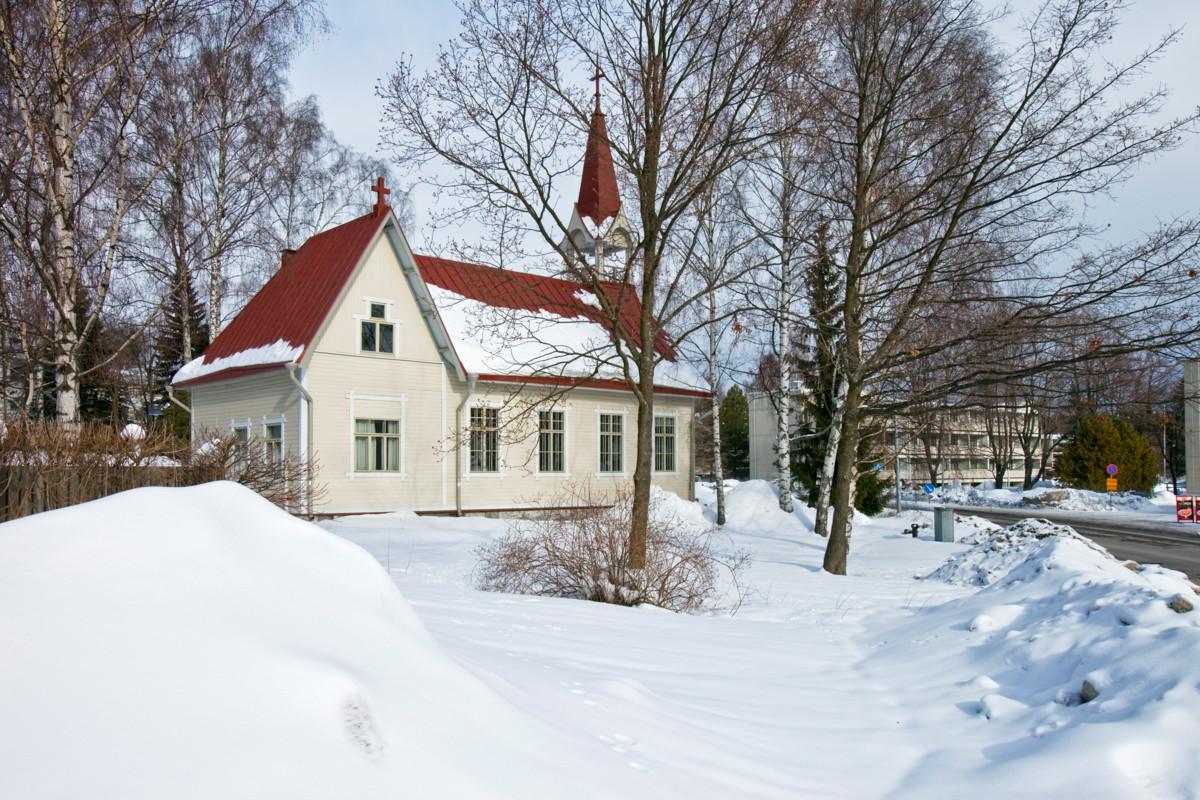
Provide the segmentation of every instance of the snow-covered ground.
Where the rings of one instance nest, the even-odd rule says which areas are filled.
[[[1174,515],[1176,498],[1169,488],[1161,484],[1155,487],[1149,496],[1135,492],[1124,491],[1107,493],[1058,486],[1052,482],[1044,481],[1030,490],[1023,490],[1019,487],[995,488],[989,483],[973,486],[952,482],[937,488],[930,494],[918,491],[905,493],[906,502],[961,505],[983,507],[1015,507],[1055,509],[1069,511],[1135,512],[1141,514]]]
[[[933,543],[927,526],[915,540],[899,532],[928,513],[857,522],[847,578],[820,571],[824,541],[810,532],[811,511],[782,514],[767,483],[749,482],[731,488],[725,547],[752,551],[745,600],[734,615],[732,586],[722,609],[696,616],[562,599],[490,594],[473,589],[474,547],[505,532],[501,519],[420,518],[405,512],[324,522],[333,536],[286,516],[229,483],[183,490],[144,490],[0,526],[0,642],[0,784],[11,797],[338,797],[901,798],[1019,797],[1175,798],[1200,796],[1200,611],[1175,611],[1200,602],[1183,576],[1151,566],[1135,573],[1066,529],[1031,521],[1002,532],[978,519],[967,543]],[[695,518],[712,511],[674,499],[675,511]]]

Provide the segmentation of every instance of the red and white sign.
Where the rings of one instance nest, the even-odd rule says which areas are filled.
[[[1194,522],[1196,515],[1195,500],[1195,496],[1183,495],[1176,498],[1176,513],[1178,522]]]

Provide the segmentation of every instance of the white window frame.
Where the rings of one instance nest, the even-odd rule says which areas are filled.
[[[401,320],[394,318],[393,311],[396,304],[393,300],[379,297],[363,296],[363,312],[353,315],[354,321],[354,346],[356,355],[363,355],[382,358],[399,358],[400,344]],[[362,349],[361,327],[363,322],[369,322],[389,324],[393,325],[393,347],[392,352],[368,351]],[[370,312],[372,304],[376,305],[383,304],[385,312],[383,318],[371,317]],[[376,336],[378,345],[378,330]]]
[[[279,440],[280,452],[280,457],[278,463],[282,464],[287,455],[286,448],[286,434],[287,428],[285,415],[270,417],[262,416],[260,426],[262,444],[264,448],[264,454],[268,456],[267,449],[270,445],[272,440],[268,439],[267,434],[267,426],[279,424],[280,428],[280,436]]]
[[[253,446],[254,438],[252,433],[253,423],[252,419],[248,417],[240,420],[236,419],[230,419],[230,429],[235,439],[235,444],[242,451],[235,455],[235,466],[240,470],[246,466],[246,460],[249,456],[249,449]],[[237,441],[238,432],[244,432],[246,437],[245,442]]]
[[[534,449],[536,462],[535,477],[558,478],[570,478],[570,417],[568,405],[548,405],[539,407],[537,411],[539,415]],[[563,448],[562,452],[563,462],[563,471],[542,471],[540,458],[541,454],[540,423],[540,412],[558,412],[563,414]]]
[[[467,440],[463,452],[465,460],[464,473],[472,478],[494,478],[503,477],[505,466],[504,452],[505,450],[502,433],[503,427],[502,410],[499,405],[489,401],[477,401],[464,409],[465,419],[463,424]],[[471,412],[475,409],[484,409],[496,411],[496,470],[478,471],[472,468],[471,440],[472,436],[471,423]]]
[[[386,479],[403,480],[407,479],[407,438],[406,431],[408,399],[406,395],[390,396],[356,393],[352,391],[345,394],[349,406],[348,429],[348,458],[346,475],[350,480],[363,479]],[[356,410],[357,401],[395,404],[399,410],[397,416],[392,417],[390,412],[386,415],[380,415],[374,410],[362,413],[361,418],[368,419],[399,419],[399,471],[358,471],[355,452],[356,420],[361,416]]]
[[[355,417],[355,458],[354,471],[361,473],[397,473],[401,471],[399,454],[401,437],[400,428],[400,422],[399,417],[373,416]],[[373,440],[383,439],[383,448],[381,455],[384,466],[377,469],[373,468],[361,469],[358,464],[358,447],[357,443],[360,438],[365,438],[367,442],[367,461],[372,463],[375,448],[371,446]],[[393,439],[397,440],[395,469],[388,469],[386,465],[388,460],[388,442]],[[358,422],[375,423],[384,423],[385,427],[384,431],[373,430],[363,431],[358,430]],[[386,424],[395,422],[395,431],[386,431]]]
[[[597,460],[595,466],[597,475],[617,478],[629,476],[628,442],[629,436],[629,428],[628,424],[629,410],[625,408],[596,408],[596,428]],[[600,429],[601,415],[613,415],[622,417],[621,445],[620,449],[621,461],[621,471],[605,471],[601,469],[601,433]]]
[[[680,451],[679,445],[680,433],[680,427],[677,411],[667,413],[657,413],[653,414],[652,431],[652,451],[651,455],[652,465],[652,475],[675,476],[679,475]],[[656,423],[659,418],[673,420],[673,431],[672,435],[673,447],[673,458],[674,468],[670,470],[660,470],[656,469],[657,439]]]

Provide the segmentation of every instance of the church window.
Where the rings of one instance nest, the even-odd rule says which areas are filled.
[[[282,462],[283,458],[283,422],[264,423],[264,443],[265,455],[270,462],[278,464]]]
[[[654,469],[658,472],[676,472],[676,418],[672,416],[655,416],[654,421]]]
[[[499,451],[498,409],[474,406],[470,411],[470,471],[475,472],[497,472],[499,468],[498,450]]]
[[[546,473],[565,472],[565,417],[563,411],[539,411],[539,437],[538,446],[539,472]]]
[[[369,303],[370,318],[360,320],[360,349],[364,352],[394,353],[394,323],[386,322],[386,303]]]
[[[400,468],[400,425],[398,420],[374,419],[355,419],[355,472],[398,472]]]
[[[599,471],[603,473],[621,473],[623,469],[623,415],[614,413],[600,413],[599,418]]]

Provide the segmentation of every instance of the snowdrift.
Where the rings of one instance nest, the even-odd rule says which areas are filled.
[[[1163,485],[1156,486],[1151,496],[1128,491],[1106,493],[1059,486],[1050,482],[1043,481],[1029,491],[1018,488],[994,488],[990,482],[978,486],[962,485],[955,482],[939,487],[930,495],[919,492],[905,492],[906,501],[913,502],[963,505],[981,507],[1027,507],[1053,509],[1065,511],[1116,511],[1146,513],[1174,513],[1175,496]]]
[[[769,529],[784,533],[812,532],[813,528],[813,510],[794,498],[792,515],[788,515],[779,508],[779,496],[777,486],[767,481],[756,479],[744,481],[727,481],[725,496],[727,524],[732,528]],[[697,498],[704,507],[706,517],[716,520],[715,491],[705,486],[703,491],[697,490]]]
[[[143,489],[0,525],[0,634],[5,656],[0,661],[0,774],[5,796],[16,798],[183,798],[558,797],[586,769],[569,740],[518,712],[439,649],[378,563],[359,547],[287,515],[240,485],[219,483],[184,489]],[[587,796],[588,786],[573,786],[572,796]]]
[[[1074,796],[1083,781],[1090,797],[1191,797],[1200,780],[1200,610],[1196,589],[1181,572],[1119,561],[1071,529],[1041,520],[1027,520],[997,532],[980,531],[974,546],[952,557],[926,578],[984,587],[975,593],[920,614],[917,621],[895,632],[890,659],[914,671],[909,683],[915,692],[933,684],[958,687],[932,715],[977,714],[981,731],[951,748],[927,755],[896,797],[962,796],[1009,797],[1017,785],[1027,797]],[[1087,764],[1086,778],[1069,769]]]

